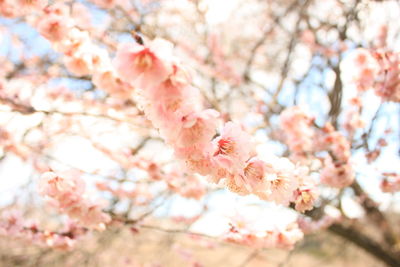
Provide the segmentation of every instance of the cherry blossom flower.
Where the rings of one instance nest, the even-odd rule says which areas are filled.
[[[124,81],[129,82],[142,88],[146,87],[146,88],[154,86],[164,81],[173,70],[171,65],[172,55],[172,44],[162,39],[155,39],[145,46],[140,44],[131,44],[125,43],[119,46],[117,52],[116,57],[113,61],[118,73]]]
[[[269,200],[284,205],[288,205],[293,199],[293,193],[298,186],[298,182],[295,175],[293,175],[295,169],[295,165],[289,160],[285,158],[274,158],[270,162],[266,162],[266,179],[269,184],[270,192],[269,194],[259,194],[260,198]]]
[[[375,53],[375,57],[376,57],[379,63],[380,67],[380,72],[377,78],[376,76],[377,84],[374,88],[377,95],[381,97],[385,101],[400,102],[400,80],[399,76],[400,72],[400,57],[398,53],[392,52],[387,52],[385,53]]]
[[[233,175],[244,169],[246,162],[254,153],[250,135],[242,129],[241,125],[231,122],[225,124],[220,136],[212,141],[216,148],[213,157],[213,159],[219,167],[226,170]]]
[[[0,14],[5,17],[9,18],[13,18],[18,16],[20,13],[17,7],[13,4],[12,0],[3,0],[1,1],[0,2]]]
[[[83,76],[91,74],[93,70],[93,66],[92,57],[91,55],[83,51],[82,53],[73,55],[74,56],[69,56],[64,58],[65,65],[70,72],[77,76]]]
[[[131,95],[133,91],[133,87],[131,86],[127,83],[122,81],[113,70],[105,70],[103,71],[97,71],[94,73],[92,78],[93,84],[97,86],[98,88],[103,90],[109,93],[110,95],[122,98],[130,98]]]
[[[312,179],[304,174],[298,179],[300,180],[298,189],[294,192],[294,198],[295,208],[297,211],[304,212],[313,209],[314,203],[318,197],[319,195],[315,182],[311,180]]]
[[[54,14],[50,13],[52,14],[45,15],[41,18],[38,21],[36,26],[40,34],[47,39],[52,42],[57,42],[62,40],[68,33],[68,31],[70,27],[71,26],[68,18]]]
[[[265,162],[260,160],[256,158],[252,158],[247,162],[246,166],[243,170],[243,172],[234,176],[234,181],[238,188],[241,188],[242,191],[246,189],[246,193],[257,192],[267,192],[269,189],[269,184],[265,178],[266,166]]]
[[[186,115],[181,118],[181,125],[180,129],[175,129],[176,133],[172,132],[173,128],[172,130],[166,134],[169,142],[173,143],[178,147],[185,147],[200,146],[206,143],[211,141],[212,137],[215,135],[215,131],[219,114],[217,111],[210,109],[202,111],[198,112],[194,112]]]

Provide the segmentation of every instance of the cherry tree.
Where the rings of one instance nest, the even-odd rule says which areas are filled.
[[[149,230],[193,236],[199,242],[208,238],[217,243],[233,243],[252,250],[241,266],[248,264],[258,253],[270,249],[295,250],[308,234],[327,231],[349,241],[388,266],[400,266],[399,191],[400,82],[399,25],[400,6],[397,1],[328,0],[232,1],[188,0],[88,0],[84,1],[0,0],[0,68],[0,98],[1,186],[0,236],[55,250],[72,250],[92,234],[129,228],[134,233]],[[225,196],[227,210],[234,210],[237,204],[250,202],[260,207],[260,213],[277,209],[276,215],[285,219],[268,225],[261,223],[261,214],[252,219],[239,209],[228,217],[212,210],[219,205],[216,196]],[[201,260],[179,251],[194,266],[201,266]],[[197,212],[184,208],[186,202],[195,203]],[[184,226],[178,228],[165,220],[178,222]],[[128,242],[134,242],[134,237],[125,237]],[[214,217],[215,226],[207,224]]]

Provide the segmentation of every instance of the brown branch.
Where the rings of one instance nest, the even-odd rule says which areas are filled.
[[[333,68],[334,74],[335,72],[336,77],[333,89],[332,90],[328,95],[331,105],[330,112],[329,110],[329,115],[332,119],[332,124],[336,129],[337,127],[337,120],[341,110],[342,94],[342,82],[340,76],[340,71],[339,64]]]
[[[280,22],[282,20],[281,19],[285,18],[288,13],[289,13],[296,7],[300,4],[299,1],[296,0],[286,9],[284,13],[275,17],[273,23],[271,23],[272,26],[265,31],[264,31],[263,35],[254,45],[251,50],[250,56],[247,61],[246,64],[245,69],[243,73],[243,79],[248,80],[251,69],[256,55],[257,50],[264,44],[268,37],[274,30],[274,26]],[[308,2],[308,0],[307,1],[304,2]]]
[[[366,194],[361,186],[355,181],[351,186],[357,196],[359,196],[361,200],[361,204],[366,212],[366,214],[371,220],[383,233],[383,237],[387,244],[391,247],[396,244],[396,239],[395,235],[383,213],[378,209],[378,204]]]
[[[129,121],[113,117],[105,114],[93,113],[89,113],[84,111],[80,111],[76,112],[77,111],[69,112],[65,112],[57,110],[39,110],[29,105],[26,105],[18,102],[10,98],[6,97],[0,96],[0,103],[2,103],[11,107],[12,111],[27,115],[35,113],[42,113],[48,115],[57,114],[65,116],[85,116],[105,119],[110,120],[117,122],[124,123],[129,123]]]
[[[367,236],[350,226],[346,226],[341,224],[335,223],[328,228],[329,231],[347,240],[361,248],[378,259],[385,263],[389,266],[396,267],[400,266],[400,255],[395,254],[389,251],[384,248],[377,242],[371,239]]]

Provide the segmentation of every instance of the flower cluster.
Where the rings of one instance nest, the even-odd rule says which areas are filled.
[[[365,124],[365,121],[361,118],[362,102],[361,98],[359,97],[354,97],[349,100],[349,108],[346,110],[343,124],[343,128],[346,130],[348,134],[350,139],[352,138],[357,130],[360,129],[364,128]]]
[[[100,48],[92,42],[88,32],[79,27],[79,20],[74,19],[70,6],[60,3],[47,6],[41,10],[41,16],[34,18],[31,22],[41,35],[51,42],[54,49],[64,55],[64,63],[69,72],[76,76],[82,77],[91,75],[93,84],[99,88],[109,93],[113,96],[125,98],[130,96],[133,89],[128,83],[123,82],[117,74],[112,66],[110,58],[106,49]]]
[[[399,53],[391,51],[385,51],[385,49],[373,49],[357,48],[345,63],[354,70],[353,81],[359,91],[363,92],[370,89],[373,89],[377,95],[381,97],[383,101],[400,102],[400,77],[399,79],[400,69],[399,65],[400,63]]]
[[[281,127],[284,131],[286,136],[285,141],[288,145],[291,152],[298,153],[307,146],[310,156],[314,153],[325,151],[328,152],[324,160],[324,167],[320,174],[321,182],[332,187],[341,188],[348,186],[354,181],[354,173],[350,161],[350,145],[347,139],[339,132],[334,129],[332,125],[328,123],[322,128],[317,127],[313,122],[313,118],[307,114],[298,107],[291,107],[282,112],[281,119]]]
[[[1,1],[0,2],[0,15],[5,17],[12,18],[25,15],[32,12],[39,11],[47,5],[48,1],[46,0],[3,0]]]
[[[351,184],[354,180],[354,172],[350,160],[350,145],[347,139],[339,132],[334,129],[332,125],[328,124],[323,127],[318,139],[319,145],[323,151],[324,150],[328,151],[328,155],[324,161],[324,168],[321,172],[321,181],[329,186],[339,188],[343,188]]]
[[[311,127],[314,121],[314,118],[310,117],[307,113],[298,106],[294,106],[283,111],[280,115],[280,126],[284,133],[286,142],[288,145],[291,152],[298,155],[303,155],[308,152],[312,151],[313,147],[313,139],[315,133]]]
[[[65,172],[58,175],[52,172],[43,173],[39,186],[40,195],[48,197],[51,202],[59,211],[67,214],[71,218],[76,220],[81,225],[90,228],[100,230],[105,229],[105,226],[111,219],[109,215],[103,212],[100,204],[94,203],[89,200],[85,197],[85,184],[78,173],[70,171],[71,172]]]
[[[61,232],[47,231],[40,230],[36,223],[25,221],[20,213],[15,211],[4,211],[0,218],[0,235],[7,236],[11,236],[41,246],[51,247],[56,249],[67,250],[73,247],[77,239],[85,233],[85,229],[78,227],[72,223],[67,224],[65,228]]]
[[[247,225],[237,225],[231,224],[229,231],[224,237],[226,241],[252,247],[259,249],[269,248],[273,248],[292,249],[295,243],[296,243],[302,239],[304,235],[302,231],[298,227],[297,222],[288,226],[284,229],[280,229],[266,230],[262,231],[253,229]]]
[[[118,48],[114,64],[118,73],[123,80],[137,89],[138,97],[148,118],[159,131],[163,139],[174,148],[176,156],[186,163],[187,171],[209,176],[210,180],[216,183],[222,182],[232,191],[243,195],[254,194],[263,199],[275,201],[277,203],[286,205],[291,202],[308,203],[296,205],[302,210],[311,209],[315,193],[307,193],[316,187],[300,185],[296,167],[289,160],[283,160],[280,165],[270,164],[257,158],[251,137],[240,124],[230,121],[224,124],[218,136],[216,128],[220,124],[219,113],[212,109],[204,110],[201,103],[198,90],[190,85],[190,76],[179,61],[173,55],[173,47],[171,43],[162,39],[155,39],[146,45],[141,42],[129,44],[121,44]]]
[[[375,89],[375,93],[379,96],[385,101],[400,102],[400,57],[398,53],[394,52],[378,52],[373,54],[374,55],[380,67],[378,75],[376,79],[376,84],[374,88]]]
[[[350,55],[349,59],[344,63],[350,64],[353,68],[353,83],[357,86],[357,90],[361,92],[374,88],[375,80],[379,72],[379,66],[376,61],[374,57],[368,49],[362,48],[358,48]]]

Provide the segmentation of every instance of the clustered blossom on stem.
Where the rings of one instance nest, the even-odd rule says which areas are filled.
[[[380,52],[373,53],[380,67],[380,71],[376,79],[376,84],[374,88],[377,95],[381,97],[385,101],[400,102],[400,55],[396,52],[389,51],[378,53]]]
[[[400,191],[400,174],[396,173],[383,173],[384,177],[380,185],[383,192],[390,193],[394,193]]]
[[[400,102],[400,57],[398,52],[389,50],[385,47],[378,47],[369,49],[363,48],[359,48],[353,51],[349,59],[343,63],[350,67],[354,73],[352,82],[357,86],[358,91],[363,92],[370,89],[374,90],[376,95],[380,96],[384,102],[385,101]],[[380,43],[384,43],[381,39]]]
[[[107,223],[111,220],[110,216],[102,211],[102,206],[89,200],[85,195],[85,184],[78,172],[68,171],[70,172],[65,172],[58,175],[52,172],[43,173],[39,186],[39,190],[41,195],[49,198],[50,202],[61,212],[66,214],[71,218],[77,221],[81,225],[90,228],[100,230],[104,230]]]
[[[343,64],[348,64],[352,66],[352,83],[355,84],[358,91],[363,92],[373,88],[375,83],[375,80],[379,72],[379,66],[376,60],[369,50],[364,48],[359,48],[352,52],[352,53],[349,57]]]
[[[257,158],[251,137],[239,123],[228,121],[217,136],[217,128],[221,121],[219,113],[212,109],[203,109],[198,90],[190,85],[190,76],[179,61],[173,55],[173,45],[165,40],[157,38],[145,45],[141,40],[136,43],[120,45],[114,60],[114,64],[119,75],[123,80],[137,89],[139,102],[143,107],[145,113],[160,133],[163,139],[174,148],[175,155],[185,163],[187,171],[208,176],[210,180],[216,183],[222,182],[232,191],[243,195],[254,194],[265,200],[271,200],[277,203],[287,205],[291,202],[299,203],[298,207],[302,210],[311,209],[315,199],[315,186],[300,185],[299,178],[296,174],[297,167],[288,160],[278,166],[264,161]]]
[[[73,247],[79,237],[85,234],[86,230],[71,223],[66,224],[65,228],[58,232],[46,230],[40,230],[37,224],[33,222],[25,221],[20,213],[16,211],[4,211],[0,217],[0,235],[5,236],[10,236],[41,246],[51,247],[56,249],[67,250]]]
[[[339,132],[334,129],[332,125],[328,123],[322,128],[317,142],[319,142],[319,147],[324,150],[328,151],[328,156],[324,160],[324,167],[321,172],[320,176],[321,182],[326,184],[332,187],[341,188],[348,186],[353,183],[355,177],[354,172],[350,159],[351,154],[349,141]]]
[[[312,151],[313,147],[313,140],[315,133],[311,127],[314,121],[314,118],[309,116],[306,112],[299,107],[298,106],[294,106],[283,111],[280,115],[280,125],[284,135],[285,135],[285,139],[289,147],[290,151],[299,157],[304,156],[305,153]]]
[[[49,5],[40,10],[40,16],[33,18],[30,22],[38,31],[41,35],[51,42],[54,50],[64,55],[64,63],[68,71],[79,77],[92,76],[92,81],[94,85],[115,97],[125,98],[129,98],[133,88],[127,83],[122,81],[113,68],[107,50],[99,47],[92,42],[88,32],[82,29],[78,23],[79,21],[73,18],[71,9],[68,5],[60,3]]]
[[[228,232],[223,237],[226,241],[256,248],[256,249],[273,248],[292,249],[296,243],[302,239],[304,235],[302,231],[298,227],[297,223],[292,223],[292,224],[283,229],[263,230],[253,229],[248,225],[236,224],[232,224]]]
[[[301,108],[296,106],[285,109],[281,116],[281,127],[285,134],[285,141],[288,145],[291,152],[297,153],[301,150],[297,147],[301,146],[303,150],[305,143],[309,149],[309,156],[313,156],[314,153],[324,151],[329,153],[324,159],[324,166],[320,174],[321,182],[333,187],[340,188],[346,187],[352,183],[354,179],[354,173],[350,161],[350,145],[347,139],[339,132],[334,129],[330,123],[321,128],[317,127],[313,122],[313,118],[300,109]],[[297,158],[300,157],[298,153]]]
[[[349,139],[353,139],[352,138],[357,130],[360,129],[364,128],[365,124],[364,120],[361,118],[362,102],[361,98],[359,97],[354,97],[349,100],[349,107],[346,111],[344,120],[343,127],[347,132],[349,136]]]

